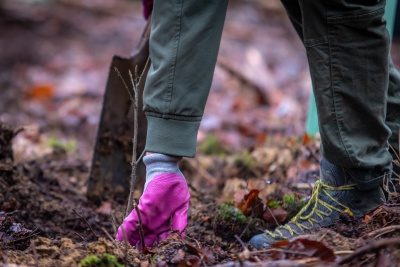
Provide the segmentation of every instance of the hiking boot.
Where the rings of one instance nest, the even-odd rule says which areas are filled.
[[[272,244],[280,240],[290,239],[296,236],[316,231],[320,228],[332,225],[339,217],[340,213],[347,213],[351,215],[357,215],[364,214],[382,204],[385,200],[384,190],[380,187],[366,191],[359,191],[350,177],[340,168],[332,164],[323,158],[321,162],[320,173],[321,179],[316,182],[310,199],[306,205],[300,210],[298,214],[294,217],[285,225],[277,227],[274,231],[266,231],[265,233],[254,236],[249,243],[257,249],[269,247]]]

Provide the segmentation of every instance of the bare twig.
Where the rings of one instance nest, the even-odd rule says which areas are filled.
[[[82,219],[87,225],[91,231],[94,236],[98,239],[99,237],[94,231],[90,224],[88,224],[90,223],[86,220],[87,219],[78,213],[73,209],[71,210]]]
[[[22,237],[22,238],[12,240],[11,242],[10,240],[10,243],[14,243],[24,240],[31,238],[38,235],[40,233],[36,230],[39,228],[36,228],[36,229],[32,231],[30,235]]]
[[[117,67],[114,67],[114,69],[118,76],[121,80],[122,81],[125,88],[129,96],[131,101],[134,102],[134,98],[131,93],[126,83]]]
[[[201,245],[200,245],[199,241],[194,238],[187,236],[186,235],[186,239],[190,239],[194,241],[195,243],[196,241],[197,248],[201,249]]]
[[[247,248],[245,244],[240,238],[239,236],[235,235],[234,236],[237,240],[242,246],[244,249],[248,249]]]
[[[275,222],[277,226],[281,226],[280,225],[276,218],[269,207],[268,206],[267,204],[266,207],[268,210],[268,211],[271,215]]]
[[[186,230],[188,226],[186,223],[186,226],[180,231],[178,230],[179,235],[182,239],[182,235]],[[170,227],[171,231],[175,230],[176,229],[172,229],[172,224],[173,220],[172,219],[172,215],[171,218],[171,226]]]
[[[264,250],[252,251],[249,253],[252,255],[260,255],[267,254],[272,252],[276,252],[276,251],[290,254],[304,256],[308,256],[310,255],[304,252],[288,250],[284,249],[276,248],[271,248],[269,249]]]
[[[352,250],[345,250],[341,251],[334,251],[335,256],[336,255],[349,254],[354,253],[354,251]]]
[[[253,223],[253,219],[251,218],[250,218],[246,226],[243,230],[239,236],[239,238],[242,238],[243,234],[244,235],[248,228],[251,223]]]
[[[128,240],[125,230],[123,226],[121,226],[121,230],[123,235],[124,241],[124,249],[125,261],[128,262],[128,249],[130,245],[128,241]]]
[[[73,232],[81,238],[81,239],[87,243],[89,242],[83,237],[83,236],[76,232]]]
[[[2,253],[3,249],[1,245],[0,246],[0,259],[5,265],[7,262],[6,256],[3,254],[3,251]]]
[[[240,255],[238,254],[240,253],[236,253],[236,257],[238,258],[240,265],[240,267],[243,267],[244,266],[244,262]]]
[[[236,235],[234,235],[234,236],[238,242],[242,245],[243,249],[243,251],[241,253],[237,254],[237,256],[241,264],[242,267],[243,265],[243,259],[246,260],[248,260],[249,259],[251,255],[249,250],[246,246],[244,242]]]
[[[204,267],[207,267],[207,265],[204,259],[204,257],[202,254],[200,258],[201,258],[201,261]]]
[[[138,120],[138,104],[137,89],[136,82],[133,80],[131,71],[129,71],[129,73],[133,87],[134,92],[134,96],[133,100],[132,98],[134,106],[134,135],[132,141],[132,154],[131,169],[130,190],[128,202],[127,207],[125,214],[126,218],[132,210],[133,208],[134,196],[133,198],[134,193],[134,189],[136,181],[137,159],[137,142]]]
[[[393,225],[386,227],[377,229],[366,234],[359,238],[360,239],[373,238],[377,238],[385,234],[396,231],[400,231],[400,225]]]
[[[119,225],[118,222],[117,222],[115,217],[114,214],[110,214],[110,215],[112,222],[113,229],[115,234],[117,233],[118,225]]]
[[[325,237],[328,233],[328,231],[327,231],[321,235],[318,239],[317,241],[322,242]]]
[[[140,237],[142,249],[144,250],[145,248],[144,233],[143,229],[142,220],[140,212],[136,203],[136,201],[134,201],[133,204],[134,209],[135,209],[138,216],[139,225],[138,225]]]
[[[38,267],[40,266],[39,263],[38,253],[37,252],[34,241],[32,239],[31,241],[31,248],[34,258],[35,262],[35,266]]]
[[[341,266],[345,263],[349,262],[359,257],[369,253],[376,253],[380,250],[391,246],[400,246],[400,238],[396,238],[380,240],[375,242],[373,242],[366,246],[362,247],[351,254],[343,258],[337,262],[334,266]]]
[[[143,151],[142,151],[141,155],[139,157],[136,162],[137,162],[137,165],[139,163],[145,154],[146,152],[146,150],[145,150]]]
[[[135,70],[135,78],[130,70],[129,73],[130,78],[133,89],[133,96],[127,85],[120,72],[117,68],[114,68],[118,76],[121,80],[133,104],[134,110],[134,135],[132,139],[132,155],[131,168],[132,166],[130,185],[130,190],[127,207],[124,217],[127,217],[133,208],[133,199],[134,189],[136,181],[136,176],[137,166],[145,152],[144,150],[138,160],[137,158],[137,146],[138,124],[138,104],[139,106],[138,97],[138,85],[141,81],[141,77],[139,77],[138,72],[138,68],[136,65]],[[150,61],[148,60],[145,67],[146,68]]]
[[[110,241],[114,243],[115,241],[115,240],[110,234],[104,227],[101,227],[101,229],[106,235],[110,240]]]
[[[138,94],[137,83],[138,79],[137,74],[137,67],[136,65],[135,72],[135,79],[133,79],[132,73],[129,69],[129,73],[131,81],[133,87],[134,95],[133,99],[131,98],[133,102],[134,108],[134,135],[132,141],[132,157],[131,166],[132,170],[131,172],[130,187],[130,191],[127,208],[126,210],[125,217],[127,217],[132,210],[133,209],[134,201],[134,196],[133,198],[135,184],[136,182],[136,172],[138,163],[137,158],[137,145],[138,123]]]
[[[138,160],[137,157],[137,152],[138,118],[138,108],[139,104],[138,95],[138,84],[141,83],[141,79],[143,75],[139,76],[138,71],[138,65],[135,68],[135,76],[134,78],[131,71],[129,71],[129,74],[134,94],[132,95],[128,87],[121,74],[117,68],[114,69],[123,82],[124,86],[127,91],[132,102],[134,107],[134,134],[132,140],[132,158],[131,165],[132,169],[131,173],[129,198],[125,214],[125,218],[129,215],[133,208],[136,210],[139,220],[139,229],[142,247],[144,250],[145,246],[144,237],[142,222],[140,212],[134,199],[134,189],[136,181],[137,176],[136,175],[137,167],[139,162],[145,153],[145,151],[143,151]],[[144,70],[147,69],[150,63],[150,59],[148,59],[145,66]],[[126,239],[125,232],[124,233],[124,239]],[[123,227],[121,231],[124,231]]]
[[[140,84],[144,81],[142,81],[143,77],[143,74],[149,67],[151,63],[150,57],[149,57],[146,62],[145,66],[144,66],[142,74],[139,76],[137,84],[139,85]]]
[[[107,230],[103,227],[101,228],[104,233],[105,233],[110,240],[111,242],[115,244],[116,242],[115,238],[113,238]],[[115,246],[121,253],[122,254],[123,252],[119,246]]]
[[[399,156],[394,148],[389,144],[389,146],[392,151],[398,160],[400,160],[400,156]],[[400,137],[400,131],[399,133],[399,139]]]
[[[278,260],[272,261],[270,260],[253,262],[247,261],[243,261],[242,263],[238,262],[230,262],[221,264],[213,265],[216,267],[270,267],[304,267],[315,266],[315,264],[320,260],[317,258],[305,258],[307,259],[303,259],[293,260],[294,259],[286,260]]]

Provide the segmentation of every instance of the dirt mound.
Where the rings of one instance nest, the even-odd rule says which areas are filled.
[[[93,211],[82,195],[78,193],[79,188],[74,187],[70,180],[83,180],[87,174],[87,168],[84,163],[77,160],[69,162],[63,150],[55,150],[52,154],[40,159],[13,165],[11,143],[14,132],[9,127],[2,125],[0,133],[5,147],[0,153],[1,160],[0,177],[0,207],[3,212],[13,212],[15,219],[20,222],[24,222],[25,227],[35,230],[45,237],[52,238],[59,236],[68,237],[78,241],[83,239],[75,233],[81,233],[87,241],[93,239],[93,234],[87,231],[87,224],[78,214],[82,216],[95,227],[99,233],[103,227],[111,232],[112,226],[108,216]]]
[[[86,200],[82,187],[86,185],[88,169],[84,163],[78,159],[70,160],[64,150],[56,149],[53,153],[37,159],[13,164],[12,141],[17,132],[9,126],[0,123],[0,140],[1,144],[0,159],[0,235],[0,262],[42,266],[76,266],[86,257],[91,255],[101,259],[110,255],[115,256],[116,263],[123,262],[129,266],[138,266],[142,262],[148,263],[149,259],[147,255],[141,254],[130,246],[113,240],[115,230],[110,213],[115,213],[115,217],[119,218],[124,207],[118,203],[107,203],[100,208],[89,204]],[[177,261],[175,253],[185,254],[180,261],[199,261],[202,252],[195,250],[200,247],[209,247],[209,257],[212,261],[230,259],[239,252],[240,246],[231,244],[220,237],[216,239],[211,223],[211,219],[216,210],[217,204],[215,200],[206,200],[196,192],[192,192],[192,202],[199,204],[198,209],[192,211],[190,216],[193,223],[187,228],[188,241],[175,237],[174,242],[174,248],[170,247],[171,240],[160,244],[150,254],[157,255],[161,262]],[[201,199],[207,204],[202,204]]]
[[[400,231],[399,208],[400,198],[394,194],[389,202],[364,216],[341,216],[339,222],[329,229],[305,236],[298,242],[307,245],[303,247],[306,251],[289,252],[297,243],[289,243],[286,247],[263,251],[249,251],[244,244],[252,236],[272,226],[257,218],[246,218],[241,214],[233,212],[235,208],[218,203],[220,196],[207,195],[191,187],[191,206],[186,238],[182,239],[176,232],[146,253],[141,253],[124,242],[114,241],[115,226],[109,214],[114,214],[118,218],[122,217],[123,205],[112,201],[103,204],[100,208],[91,205],[85,199],[85,191],[88,169],[85,163],[77,157],[70,158],[66,152],[61,149],[55,149],[52,153],[37,159],[14,163],[12,151],[12,139],[19,131],[0,123],[0,262],[18,264],[22,266],[77,266],[82,263],[88,266],[111,266],[120,267],[122,262],[125,266],[195,266],[215,264],[222,266],[235,266],[241,262],[248,266],[255,266],[254,260],[264,263],[272,260],[278,262],[283,259],[300,263],[309,258],[310,244],[317,244],[317,248],[325,252],[350,255],[342,257],[335,256],[337,260],[341,260],[349,266],[356,262],[374,263],[384,261],[388,264],[398,262],[397,256],[393,252],[394,247],[400,246],[400,242],[396,239]],[[235,179],[229,176],[220,177],[225,180],[225,184],[230,183],[232,188],[236,188]],[[216,182],[212,191],[222,193],[218,189],[221,185]],[[282,166],[278,166],[282,173],[286,173]],[[372,250],[377,252],[373,255],[369,254]],[[294,157],[293,162],[300,161]],[[358,249],[362,252],[352,253]],[[304,238],[315,242],[304,241]],[[287,168],[294,163],[288,163]],[[227,166],[230,171],[234,168]]]

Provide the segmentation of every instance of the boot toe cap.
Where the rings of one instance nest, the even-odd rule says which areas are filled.
[[[261,234],[253,236],[249,242],[249,244],[257,249],[267,248],[268,247],[277,240],[272,239],[272,237],[264,233],[265,234]]]

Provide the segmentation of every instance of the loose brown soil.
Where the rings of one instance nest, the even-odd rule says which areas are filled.
[[[304,50],[278,1],[231,1],[212,88],[199,135],[199,150],[197,158],[184,160],[181,166],[190,187],[191,197],[187,238],[181,239],[177,233],[144,253],[114,239],[115,230],[122,218],[126,203],[125,197],[110,199],[97,206],[86,200],[87,181],[107,74],[112,55],[117,54],[126,56],[131,52],[145,22],[140,16],[140,3],[133,1],[77,1],[73,0],[41,1],[3,0],[0,4],[0,127],[0,266],[78,266],[83,259],[91,255],[96,255],[105,262],[105,253],[115,256],[117,262],[126,266],[279,266],[330,266],[335,264],[321,260],[321,255],[310,256],[310,246],[305,250],[288,251],[287,247],[257,252],[246,249],[250,237],[277,225],[252,214],[251,219],[242,221],[235,216],[227,217],[221,213],[221,205],[228,201],[239,202],[250,189],[257,189],[263,203],[274,200],[281,201],[285,194],[294,194],[305,201],[312,191],[310,185],[318,178],[319,146],[318,139],[303,138],[306,104],[311,86]],[[344,266],[398,266],[400,261],[397,249],[400,245],[400,198],[394,194],[386,204],[364,216],[342,216],[334,226],[303,237],[326,245],[325,252],[332,249],[337,255],[336,263],[348,257]],[[392,50],[394,64],[400,66],[400,44],[394,40]],[[140,195],[143,177],[139,177],[135,194],[136,200]]]

